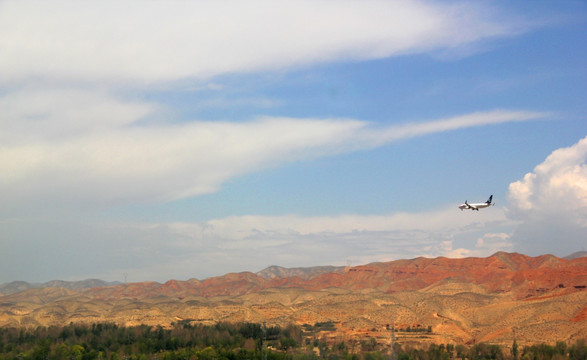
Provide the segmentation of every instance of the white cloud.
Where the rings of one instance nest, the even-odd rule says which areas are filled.
[[[424,2],[382,1],[256,1],[252,2],[118,1],[85,2],[61,0],[46,2],[12,1],[0,3],[0,82],[4,85],[0,103],[0,165],[9,171],[0,172],[0,194],[5,199],[0,209],[40,202],[67,204],[105,204],[171,200],[214,192],[227,180],[257,170],[299,160],[380,146],[395,140],[467,127],[540,118],[546,114],[509,111],[495,111],[424,123],[378,129],[366,122],[353,119],[302,119],[267,117],[241,123],[196,121],[177,123],[164,118],[172,112],[157,104],[125,98],[126,86],[139,87],[145,91],[169,82],[193,86],[191,80],[229,73],[287,68],[331,61],[372,59],[408,53],[426,52],[462,46],[484,39],[517,34],[530,25],[484,5],[461,3],[441,4]],[[272,101],[262,98],[245,97],[227,101],[257,102],[257,106],[273,106]]]
[[[379,132],[374,136],[373,140],[375,144],[389,142],[395,140],[421,136],[429,134],[450,131],[464,128],[511,122],[517,122],[540,119],[550,115],[546,113],[523,111],[496,110],[489,112],[480,112],[463,115],[431,122],[413,123],[402,126],[394,126]]]
[[[170,238],[180,238],[183,253],[198,253],[206,259],[213,255],[216,261],[227,262],[224,266],[214,265],[221,268],[244,269],[258,269],[273,264],[285,266],[345,265],[347,261],[356,264],[422,256],[432,256],[447,255],[452,246],[451,240],[458,234],[469,234],[486,231],[498,224],[508,223],[503,212],[496,208],[480,217],[475,213],[462,213],[454,205],[446,208],[420,213],[399,213],[384,215],[352,215],[304,217],[294,215],[274,216],[234,216],[211,220],[204,223],[170,223],[165,225],[171,232]],[[471,255],[510,249],[507,240],[502,234],[487,234],[483,243],[472,244]],[[223,255],[218,258],[217,253]]]
[[[130,125],[152,113],[156,110],[156,106],[152,104],[124,101],[112,97],[101,91],[94,91],[70,89],[54,89],[28,88],[23,90],[8,93],[0,98],[0,106],[3,116],[0,126],[0,141],[4,146],[11,145],[17,146],[35,143],[67,141],[78,136],[85,136],[90,133],[100,133]]]
[[[514,241],[523,249],[531,253],[540,252],[548,252],[560,255],[567,255],[584,247],[587,234],[587,180],[587,137],[570,147],[558,149],[548,156],[544,162],[535,167],[534,171],[525,175],[522,180],[511,183],[509,187],[508,200],[510,209],[508,213],[511,218],[522,221],[514,234]]]
[[[501,110],[483,113],[475,113],[448,119],[378,128],[367,122],[350,119],[305,119],[265,117],[242,123],[199,121],[178,123],[158,121],[140,121],[164,110],[158,106],[142,102],[130,102],[110,96],[82,91],[39,91],[28,93],[9,94],[0,98],[0,110],[4,115],[0,128],[0,163],[7,171],[0,173],[0,194],[6,199],[3,203],[35,201],[88,204],[106,204],[172,200],[214,192],[227,180],[255,171],[289,162],[371,148],[401,139],[463,128],[507,122],[534,120],[548,115],[543,113]]]
[[[360,264],[421,256],[433,257],[447,254],[452,247],[452,239],[459,234],[485,233],[497,223],[507,223],[503,212],[494,207],[480,218],[476,212],[462,213],[454,206],[422,213],[399,213],[375,216],[365,215],[351,215],[312,217],[302,217],[293,215],[275,216],[234,216],[197,223],[131,224],[108,225],[75,224],[73,230],[64,224],[50,227],[55,240],[49,244],[36,245],[44,253],[53,256],[39,260],[49,268],[51,262],[58,262],[57,270],[67,273],[66,268],[76,268],[77,277],[95,277],[120,280],[124,272],[129,273],[129,281],[202,278],[224,274],[228,272],[257,271],[270,265],[301,266]],[[0,228],[0,235],[19,241],[29,242],[36,236],[36,227],[15,226]],[[18,261],[17,243],[9,247],[3,263],[8,274],[27,274],[32,271]],[[496,249],[499,242],[508,240],[498,235],[487,235],[484,245],[473,244],[468,248],[472,254],[487,248]],[[91,250],[92,263],[85,260],[89,254],[87,249]],[[58,253],[54,249],[65,249]],[[496,246],[489,246],[488,241]]]
[[[566,148],[558,149],[548,156],[544,162],[535,167],[534,172],[526,174],[523,179],[510,184],[508,196],[512,216],[523,218],[539,215],[564,212],[583,225],[587,208],[587,136],[574,145]]]
[[[362,264],[423,256],[433,257],[450,254],[454,238],[463,234],[467,237],[487,233],[498,224],[509,223],[498,207],[485,212],[481,218],[477,212],[460,212],[455,204],[448,207],[420,213],[398,213],[383,215],[352,215],[305,217],[293,215],[273,216],[233,216],[195,223],[131,224],[127,223],[113,224],[86,221],[70,217],[61,220],[39,221],[24,220],[0,226],[0,238],[8,240],[0,246],[5,246],[0,253],[0,282],[23,278],[32,281],[47,281],[46,276],[69,279],[75,272],[76,279],[94,277],[110,280],[121,280],[124,272],[128,273],[130,281],[202,278],[224,274],[228,272],[257,271],[270,265],[277,265],[293,267],[302,266]],[[465,248],[473,255],[485,248],[497,249],[497,243],[506,239],[488,236],[482,245],[472,243]],[[52,271],[44,273],[22,261],[23,256],[34,257],[34,262]],[[38,237],[50,236],[53,240],[38,242]],[[32,246],[38,251],[29,254]]]
[[[461,213],[455,215],[453,207],[445,209],[419,213],[397,213],[389,215],[351,215],[304,217],[295,215],[277,216],[236,216],[207,221],[205,226],[197,225],[197,229],[192,229],[186,224],[172,224],[179,231],[195,234],[203,234],[211,230],[220,237],[239,238],[244,239],[258,235],[259,232],[275,234],[275,233],[284,234],[295,233],[303,236],[314,234],[339,234],[363,232],[368,231],[372,232],[401,231],[415,230],[428,232],[444,228],[448,229],[458,227],[464,227],[479,220],[479,218],[469,213]],[[504,220],[503,213],[499,212],[492,212],[490,216],[484,216],[483,222]]]
[[[165,201],[214,192],[227,181],[241,175],[290,162],[377,147],[402,139],[476,126],[531,120],[547,117],[545,113],[499,110],[381,128],[360,119],[261,117],[238,123],[223,121],[172,121],[171,112],[158,104],[132,98],[129,89],[141,88],[141,92],[182,87],[201,91],[202,81],[218,75],[290,68],[335,61],[374,59],[404,54],[457,51],[483,40],[516,35],[534,26],[480,3],[409,1],[198,1],[20,1],[0,1],[0,182],[0,214],[15,220],[1,222],[0,274],[9,280],[50,276],[29,265],[33,262],[46,269],[59,268],[54,277],[94,276],[120,280],[123,272],[134,269],[142,275],[130,274],[130,280],[165,280],[170,277],[207,276],[259,268],[273,264],[298,267],[351,261],[355,264],[423,255],[435,256],[452,252],[455,234],[489,233],[490,222],[504,222],[503,213],[485,213],[482,221],[472,213],[461,213],[452,208],[421,214],[402,213],[380,216],[299,217],[294,215],[273,217],[253,216],[230,217],[194,224],[177,223],[147,226],[88,224],[76,217],[69,206]],[[272,100],[252,95],[233,100],[222,93],[223,87],[213,79],[207,89],[219,91],[217,98],[200,106],[249,105],[268,107],[276,105]],[[542,177],[538,172],[519,186],[519,209],[536,209],[536,182]],[[489,234],[472,250],[468,246],[460,253],[508,246],[508,240]],[[553,177],[556,189],[577,193],[568,171],[563,178]],[[66,208],[63,222],[34,215],[56,212],[59,205]]]
[[[448,241],[443,243],[444,247],[442,254],[445,256],[452,258],[475,257],[487,257],[499,251],[512,251],[514,246],[511,240],[511,235],[504,233],[485,233],[482,237],[478,238],[474,248],[453,248],[453,241]]]
[[[510,235],[505,233],[488,233],[482,237],[477,240],[476,248],[485,250],[493,253],[497,251],[505,251],[511,249],[512,245],[510,241]]]
[[[42,78],[64,81],[78,81],[140,84],[171,81],[189,77],[211,77],[219,74],[266,69],[275,69],[343,59],[372,59],[407,53],[424,52],[440,49],[456,48],[484,39],[518,34],[532,25],[482,4],[411,1],[281,1],[258,0],[245,2],[235,1],[124,1],[83,2],[62,0],[45,2],[27,1],[5,1],[0,6],[0,46],[3,50],[0,60],[0,79],[3,83]]]

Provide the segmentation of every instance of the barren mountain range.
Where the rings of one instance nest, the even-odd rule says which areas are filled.
[[[45,326],[78,323],[114,322],[124,326],[141,324],[169,326],[178,322],[213,324],[219,321],[268,323],[272,325],[334,323],[336,330],[324,332],[321,336],[341,340],[374,338],[383,343],[390,337],[385,325],[394,325],[399,343],[466,343],[483,342],[510,345],[514,338],[521,344],[571,342],[587,337],[587,257],[564,259],[549,255],[531,257],[520,254],[500,252],[485,258],[419,258],[348,267],[328,267],[287,269],[273,266],[256,274],[250,272],[234,273],[203,280],[169,281],[163,284],[154,282],[111,284],[97,282],[89,288],[85,285],[71,286],[22,286],[22,290],[4,285],[0,297],[0,326]]]

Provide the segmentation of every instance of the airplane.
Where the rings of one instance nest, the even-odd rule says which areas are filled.
[[[487,207],[491,205],[494,205],[495,203],[492,204],[492,200],[493,196],[492,194],[487,201],[483,203],[479,203],[469,204],[466,200],[465,203],[460,205],[459,207],[461,210],[468,209],[475,210],[479,211],[479,209]]]

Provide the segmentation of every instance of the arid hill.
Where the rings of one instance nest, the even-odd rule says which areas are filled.
[[[74,290],[78,290],[122,284],[119,282],[107,282],[97,279],[86,279],[88,280],[76,281],[65,281],[55,280],[40,284],[33,284],[22,281],[15,281],[4,284],[0,284],[0,295],[8,295],[35,288],[55,288],[60,287]]]
[[[286,268],[274,265],[267,268],[255,274],[261,277],[270,279],[279,277],[284,278],[297,276],[303,279],[310,279],[319,275],[331,273],[344,273],[345,267],[326,266],[310,267]]]
[[[576,340],[587,336],[587,256],[570,260],[547,255],[536,257],[501,252],[486,258],[449,259],[445,258],[417,258],[338,269],[325,273],[323,269],[312,275],[296,270],[302,276],[293,276],[281,268],[258,274],[247,272],[199,280],[134,283],[88,289],[33,288],[0,297],[0,326],[36,326],[60,325],[75,322],[87,323],[114,322],[123,325],[143,324],[169,326],[178,321],[209,324],[221,321],[239,322],[244,321],[284,325],[292,322],[300,325],[333,322],[337,330],[324,332],[324,336],[336,339],[362,339],[373,337],[382,342],[388,341],[387,323],[396,326],[398,341],[405,343],[459,343],[488,342],[510,345],[515,337],[520,344]],[[285,276],[275,275],[276,270]]]

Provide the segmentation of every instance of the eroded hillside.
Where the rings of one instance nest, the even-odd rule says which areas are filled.
[[[35,288],[0,297],[0,326],[36,326],[60,325],[76,322],[84,323],[113,322],[123,325],[147,324],[168,326],[174,322],[187,321],[207,324],[222,321],[238,322],[243,321],[284,325],[289,323],[310,324],[333,322],[337,330],[322,334],[334,338],[371,337],[386,341],[390,334],[384,329],[388,323],[401,330],[397,335],[399,342],[471,343],[480,341],[509,344],[516,338],[520,344],[541,342],[570,341],[587,337],[587,257],[568,260],[550,256],[530,257],[520,254],[498,253],[486,258],[449,259],[445,258],[402,260],[347,268],[343,271],[300,277],[264,277],[247,272],[200,280],[136,283],[77,290],[61,288]]]

